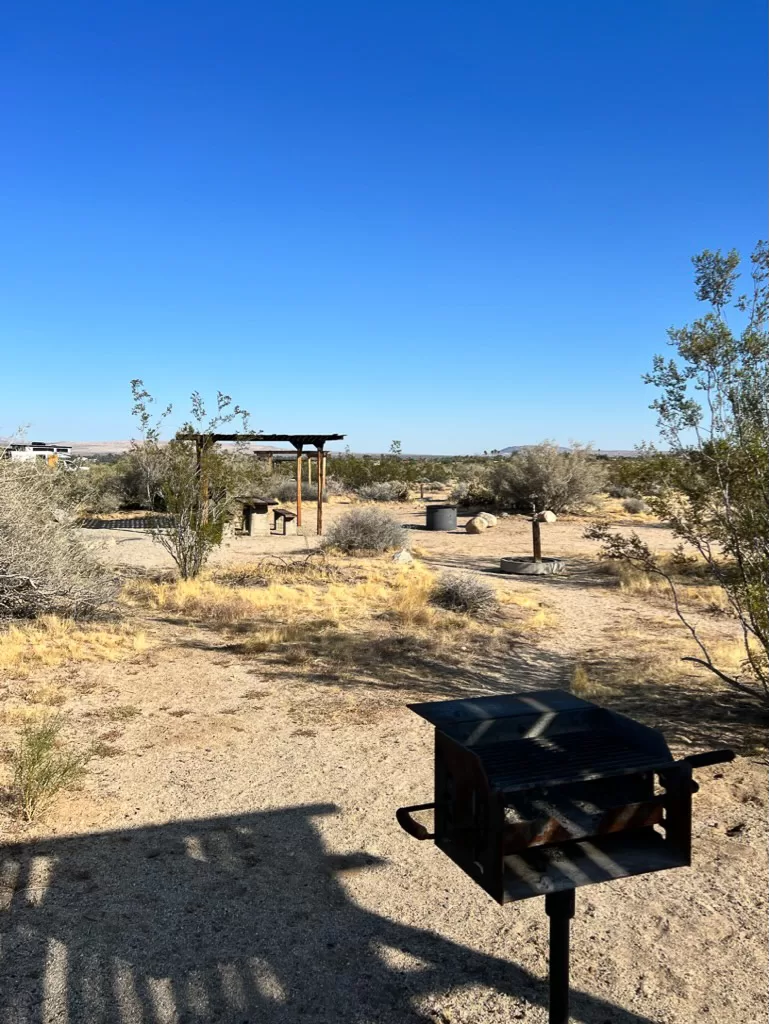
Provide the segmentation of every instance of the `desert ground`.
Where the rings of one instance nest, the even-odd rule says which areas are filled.
[[[23,825],[6,805],[0,819],[0,1020],[1,1024],[246,1022],[342,1024],[428,1022],[459,1024],[547,1020],[547,920],[541,898],[499,907],[430,843],[418,843],[397,828],[395,808],[432,799],[432,729],[407,709],[408,702],[529,689],[567,688],[663,729],[676,754],[732,745],[740,756],[731,764],[701,770],[694,803],[693,866],[579,889],[572,931],[572,1019],[590,1024],[751,1024],[766,1019],[767,806],[765,724],[750,705],[681,659],[691,644],[664,594],[606,570],[584,533],[585,517],[565,517],[543,529],[544,553],[569,560],[565,576],[525,579],[496,573],[499,557],[530,550],[530,526],[523,517],[508,517],[480,536],[424,531],[424,504],[398,505],[398,514],[412,530],[414,562],[315,556],[316,537],[232,538],[212,559],[209,584],[182,586],[166,580],[171,560],[142,530],[84,529],[88,542],[126,581],[120,620],[88,626],[88,635],[21,637],[3,672],[0,741],[9,746],[22,722],[55,709],[72,744],[93,744],[94,755],[77,790],[61,794],[40,820]],[[430,609],[423,598],[433,573],[446,569],[475,573],[497,588],[500,609],[488,623]],[[735,647],[735,625],[710,589],[694,583],[684,600],[704,632],[726,652]],[[617,529],[637,529],[658,551],[673,551],[672,534],[650,517],[623,517],[614,509]],[[347,510],[341,503],[328,506],[327,523]]]

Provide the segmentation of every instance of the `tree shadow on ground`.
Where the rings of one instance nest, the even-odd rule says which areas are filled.
[[[402,701],[407,693],[421,693],[427,699],[452,698],[470,694],[475,696],[506,691],[533,690],[562,687],[569,679],[572,666],[569,660],[519,639],[508,637],[470,636],[447,643],[438,636],[425,636],[397,628],[383,629],[376,621],[349,631],[323,619],[304,622],[289,641],[271,643],[262,651],[249,635],[252,625],[245,623],[235,629],[229,641],[190,638],[183,645],[200,649],[219,650],[257,660],[275,678],[319,684],[332,684],[335,688],[372,694],[392,694]],[[221,632],[214,627],[210,632],[221,637]]]
[[[765,749],[768,737],[769,713],[749,698],[718,684],[689,673],[682,662],[681,672],[675,678],[662,681],[653,677],[647,657],[640,655],[634,657],[595,659],[584,662],[590,676],[600,680],[596,689],[582,695],[662,731],[671,744],[691,745],[696,749],[728,747],[743,755],[750,755]]]
[[[500,568],[500,555],[478,555],[469,558],[465,552],[455,555],[430,553],[422,556],[422,560],[433,567],[462,572],[474,572],[495,577],[501,582],[510,584],[521,582],[538,586],[545,590],[555,587],[563,588],[576,587],[580,588],[593,587],[604,589],[618,589],[619,584],[617,577],[613,575],[597,560],[584,556],[564,556],[566,571],[557,575],[522,575],[503,573]]]
[[[423,929],[397,923],[354,903],[340,880],[345,871],[376,870],[381,861],[360,852],[338,857],[327,853],[315,821],[336,811],[332,805],[316,805],[78,836],[0,847],[2,877],[0,1021],[4,1024],[159,1024],[205,1022],[224,1024],[298,1024],[309,1020],[322,1024],[405,1024],[435,1020],[421,1000],[474,984],[542,1006],[548,998],[545,984],[512,961],[480,953]],[[581,992],[573,995],[573,1020],[596,1024],[655,1024],[648,1019]],[[387,950],[419,958],[422,968],[409,972],[392,965]]]

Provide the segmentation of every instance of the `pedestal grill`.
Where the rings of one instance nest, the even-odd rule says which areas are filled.
[[[410,705],[411,709],[435,726],[435,802],[398,809],[397,821],[414,838],[431,840],[500,904],[544,894],[550,923],[550,1024],[565,1024],[568,1020],[568,941],[576,887],[691,864],[691,795],[697,788],[691,769],[733,760],[733,751],[725,750],[696,754],[675,762],[661,732],[560,690],[544,691]],[[434,833],[413,817],[414,812],[434,810]]]

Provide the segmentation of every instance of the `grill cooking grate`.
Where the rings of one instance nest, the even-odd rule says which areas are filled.
[[[646,750],[630,745],[615,734],[601,731],[558,734],[550,738],[528,738],[513,743],[503,742],[474,748],[491,782],[496,788],[508,791],[546,784],[558,784],[657,769],[671,763],[669,758],[663,760]]]

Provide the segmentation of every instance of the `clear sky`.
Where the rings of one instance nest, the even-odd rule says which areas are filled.
[[[704,247],[750,249],[766,232],[766,17],[764,0],[556,0],[534,3],[517,0],[220,0],[16,2],[4,6],[0,39],[2,154],[0,161],[0,435],[28,422],[32,438],[96,440],[131,436],[129,379],[141,376],[151,391],[186,413],[188,392],[225,390],[252,411],[254,426],[269,431],[344,431],[355,450],[383,450],[397,437],[406,451],[470,452],[551,438],[624,448],[654,435],[651,394],[639,378],[665,344],[665,328],[695,315],[689,256]]]

